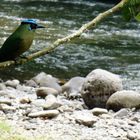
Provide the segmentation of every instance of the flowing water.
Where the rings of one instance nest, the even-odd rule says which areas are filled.
[[[13,67],[8,68],[0,71],[0,76],[3,80],[17,78],[21,80],[29,79],[42,71],[62,79],[68,79],[74,76],[85,76],[92,70],[98,68],[106,69],[107,70],[120,75],[124,80],[125,88],[139,90],[140,88],[140,54],[139,56],[140,48],[140,23],[135,21],[127,22],[122,18],[121,13],[116,13],[98,25],[96,29],[92,29],[84,33],[83,33],[81,37],[74,40],[70,43],[64,44],[58,47],[55,51],[50,54],[41,57],[28,63],[21,66]],[[41,1],[33,0],[1,0],[0,7],[0,45],[2,45],[4,41],[17,27],[20,23],[21,20],[29,18],[36,19],[41,24],[42,24],[48,28],[37,30],[35,39],[30,50],[24,54],[27,55],[48,46],[57,39],[68,35],[74,32],[84,24],[96,17],[99,13],[111,8],[114,4],[104,4],[99,2],[79,0],[75,1],[71,0],[39,0]]]

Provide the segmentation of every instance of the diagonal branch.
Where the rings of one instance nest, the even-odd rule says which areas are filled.
[[[49,53],[51,52],[60,45],[71,41],[73,39],[77,37],[81,36],[82,33],[89,29],[94,27],[103,20],[111,15],[117,11],[119,11],[124,5],[124,4],[128,2],[128,0],[122,0],[121,2],[116,5],[112,8],[102,13],[101,13],[95,18],[91,21],[85,24],[74,33],[71,34],[63,38],[59,39],[58,39],[48,47],[39,51],[28,56],[27,55],[27,59],[24,59],[22,58],[15,62],[16,61],[8,61],[0,63],[0,68],[4,68],[9,66],[19,64],[23,64],[34,59]]]

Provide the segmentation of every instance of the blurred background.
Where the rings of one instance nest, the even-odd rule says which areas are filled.
[[[94,69],[101,68],[120,75],[124,80],[124,84],[126,89],[130,89],[139,90],[140,88],[140,45],[140,23],[134,21],[126,22],[121,15],[121,13],[116,13],[104,21],[94,29],[89,30],[80,37],[67,44],[64,44],[58,47],[55,51],[51,53],[36,59],[30,62],[20,66],[7,68],[3,70],[0,70],[0,78],[4,80],[17,78],[22,81],[26,80],[31,78],[42,71],[61,79],[68,79],[74,76],[85,76]],[[41,30],[43,29],[37,30],[35,39],[29,51],[24,54],[26,55],[35,52],[49,46],[49,44],[53,43],[56,39],[64,37],[74,32],[84,24],[90,21],[100,13],[110,8],[115,4],[111,3],[102,3],[98,1],[90,0],[46,0],[1,0],[0,9],[0,47],[7,37],[17,28],[21,21],[21,20],[30,18],[33,19],[37,19],[38,23],[42,24],[48,28]]]

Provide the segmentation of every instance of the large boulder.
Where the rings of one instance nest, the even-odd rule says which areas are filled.
[[[105,107],[108,99],[111,95],[117,91],[123,90],[122,89],[122,81],[118,75],[112,73],[105,70],[100,69],[96,69],[87,75],[87,76],[82,87],[81,94],[83,99],[85,103],[90,109],[96,107]]]
[[[109,99],[108,100],[106,105],[107,109],[111,109],[115,111],[117,111],[121,109],[122,108],[140,108],[140,93],[134,91],[126,90],[121,90],[123,91],[119,91],[111,95]]]

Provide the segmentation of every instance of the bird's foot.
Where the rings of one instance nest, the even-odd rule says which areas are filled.
[[[24,63],[29,59],[25,56],[22,56],[15,58],[15,63],[18,64],[23,64]]]

